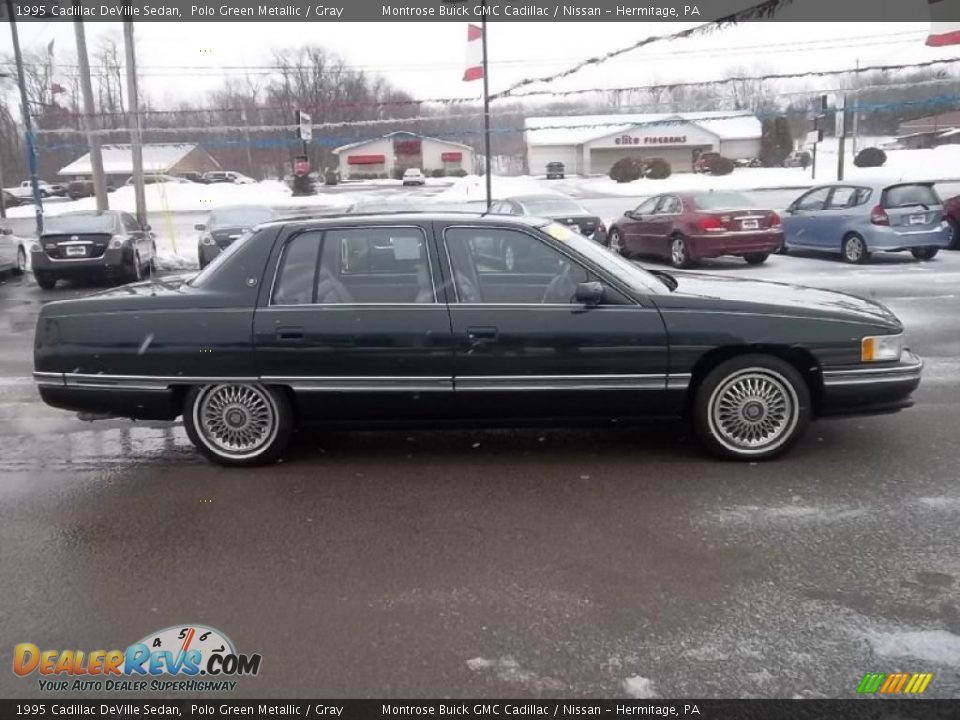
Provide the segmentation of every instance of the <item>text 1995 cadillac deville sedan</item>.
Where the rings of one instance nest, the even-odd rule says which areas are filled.
[[[894,412],[908,406],[920,379],[922,361],[903,347],[901,322],[880,304],[848,295],[788,285],[645,270],[554,222],[514,216],[403,213],[273,222],[240,239],[196,276],[132,285],[83,298],[49,303],[40,311],[35,340],[35,378],[44,402],[67,410],[143,419],[183,419],[190,438],[205,457],[228,466],[277,461],[296,425],[310,422],[344,428],[428,425],[595,424],[651,418],[689,418],[706,446],[720,456],[751,460],[778,456],[800,437],[811,418],[837,414]],[[507,269],[496,250],[506,242],[524,249],[524,266]]]

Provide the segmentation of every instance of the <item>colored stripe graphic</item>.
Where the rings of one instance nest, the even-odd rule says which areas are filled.
[[[923,694],[933,677],[933,673],[912,673],[900,672],[887,674],[883,673],[866,673],[857,688],[857,694],[872,694],[877,693],[889,695],[901,694]]]
[[[882,673],[866,673],[857,689],[857,693],[862,693],[871,694],[877,692],[886,675]]]

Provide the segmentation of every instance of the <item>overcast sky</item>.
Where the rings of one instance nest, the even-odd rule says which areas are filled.
[[[340,54],[348,64],[382,76],[418,97],[480,97],[482,82],[465,83],[461,80],[465,56],[466,24],[461,22],[305,23],[147,23],[136,25],[142,88],[159,109],[179,99],[199,100],[205,92],[218,86],[225,74],[243,74],[221,66],[256,66],[270,63],[271,50],[314,42]],[[553,89],[573,89],[716,79],[733,67],[754,72],[785,72],[853,67],[858,59],[861,65],[917,62],[937,58],[960,56],[960,48],[931,49],[923,45],[930,23],[750,23],[696,38],[654,44],[555,84]],[[492,93],[524,77],[555,72],[579,60],[653,34],[667,34],[689,26],[681,23],[622,22],[616,23],[525,23],[495,22],[489,29],[490,77]],[[66,59],[74,54],[73,26],[70,22],[21,23],[21,43],[26,49],[41,50],[55,38],[56,56]],[[120,23],[88,23],[88,45],[94,48],[98,37],[106,33],[121,34]],[[0,52],[11,52],[12,45],[6,27],[0,29]],[[817,89],[837,86],[838,79],[810,80]]]

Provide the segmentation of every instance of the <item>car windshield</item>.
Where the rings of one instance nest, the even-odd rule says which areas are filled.
[[[219,268],[227,262],[255,233],[251,230],[246,230],[241,236],[223,250],[207,265],[198,273],[189,280],[186,284],[193,287],[201,286],[208,278],[216,274]]]
[[[750,208],[754,207],[754,203],[744,196],[738,193],[730,192],[709,192],[695,194],[693,197],[695,205],[700,209],[711,210],[721,209],[742,208]]]
[[[72,215],[68,214],[57,216],[45,216],[44,221],[44,234],[70,233],[74,234],[87,233],[113,233],[117,226],[117,221],[115,216],[111,214],[82,214]]]
[[[226,208],[215,211],[211,214],[209,222],[210,227],[226,227],[231,226],[250,227],[269,220],[274,216],[269,208],[255,207],[244,207],[242,208]]]
[[[883,207],[888,209],[920,205],[930,206],[940,204],[940,200],[932,186],[923,184],[906,184],[889,187],[885,190],[882,203]]]
[[[539,229],[571,248],[606,271],[625,282],[636,291],[647,294],[651,293],[662,294],[666,291],[665,285],[652,274],[613,252],[573,231],[568,227],[560,223],[552,222]]]
[[[588,214],[580,205],[567,198],[532,198],[530,199],[524,199],[520,201],[528,214],[535,215],[561,215]]]

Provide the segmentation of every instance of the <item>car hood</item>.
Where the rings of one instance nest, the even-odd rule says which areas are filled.
[[[887,308],[879,302],[844,293],[785,283],[679,272],[672,273],[679,283],[677,289],[668,296],[657,296],[658,304],[671,307],[698,305],[704,299],[719,301],[712,304],[712,309],[725,309],[733,311],[756,312],[804,317],[819,317],[880,325],[895,331],[903,329],[899,319]]]

